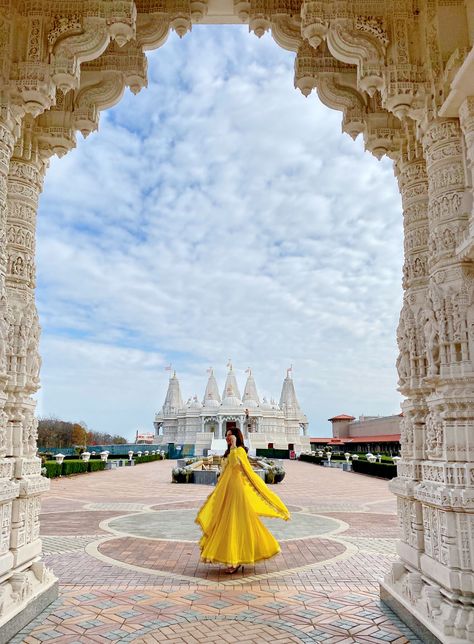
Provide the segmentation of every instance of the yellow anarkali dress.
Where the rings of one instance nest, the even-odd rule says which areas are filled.
[[[200,541],[201,557],[205,562],[222,563],[234,567],[240,564],[248,564],[272,557],[281,551],[278,542],[260,520],[259,516],[273,517],[288,520],[291,514],[278,496],[270,490],[251,467],[245,449],[240,446],[231,449],[223,470],[216,486],[199,511],[196,520],[204,533]]]

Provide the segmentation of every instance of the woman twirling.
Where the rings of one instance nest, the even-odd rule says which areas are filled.
[[[224,455],[224,467],[216,486],[199,511],[196,520],[204,533],[200,541],[201,557],[205,562],[224,563],[229,567],[225,571],[231,574],[237,571],[241,565],[253,563],[273,556],[280,552],[280,545],[260,520],[258,516],[277,517],[287,521],[290,517],[289,511],[277,495],[270,491],[263,481],[254,471],[249,462],[241,431],[237,427],[226,431],[227,450]]]

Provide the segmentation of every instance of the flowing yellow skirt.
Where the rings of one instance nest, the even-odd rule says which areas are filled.
[[[290,515],[286,507],[276,494],[270,491],[260,477],[253,471],[244,449],[240,447],[231,450],[225,467],[213,492],[209,496],[198,513],[196,521],[201,527],[203,535],[200,541],[201,557],[206,562],[222,563],[231,566],[253,563],[276,555],[280,550],[278,542],[260,520],[259,516],[278,517],[288,521]]]

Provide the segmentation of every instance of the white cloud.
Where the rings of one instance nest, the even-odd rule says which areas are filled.
[[[151,427],[154,412],[161,406],[168,382],[162,366],[171,360],[180,375],[184,396],[203,393],[208,365],[215,365],[222,384],[228,355],[242,371],[251,364],[261,393],[278,397],[286,367],[292,362],[300,402],[310,419],[313,436],[328,433],[327,418],[339,412],[384,414],[398,411],[395,366],[395,329],[401,299],[402,223],[400,202],[389,160],[378,161],[363,151],[362,143],[340,134],[340,114],[325,108],[313,95],[308,100],[292,88],[292,55],[278,48],[268,36],[259,41],[238,27],[199,27],[181,42],[173,35],[164,47],[149,56],[149,88],[135,97],[128,93],[117,107],[102,115],[101,129],[62,160],[52,162],[40,207],[38,257],[39,284],[38,297],[43,329],[42,412],[85,421],[96,430],[120,432],[131,437],[138,427]]]

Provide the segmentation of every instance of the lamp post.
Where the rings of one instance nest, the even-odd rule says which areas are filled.
[[[61,466],[61,468],[60,472],[62,472],[62,466],[65,456],[64,454],[59,453],[55,455],[55,459],[57,463],[57,464]],[[61,476],[61,473],[58,475]]]
[[[349,451],[348,453],[347,451],[344,455],[347,463],[349,463],[350,455]]]
[[[105,450],[100,453],[100,457],[103,462],[106,462],[108,458],[109,452]]]
[[[352,460],[355,461],[357,461],[359,459],[359,455],[357,454],[353,454],[352,456]]]
[[[375,463],[377,459],[377,457],[371,454],[367,456],[367,460],[371,463]]]
[[[87,463],[90,459],[91,455],[89,452],[85,451],[81,454],[82,461]]]
[[[398,466],[398,464],[401,459],[402,458],[398,456],[394,456],[393,455],[392,460],[396,466],[397,464]]]

